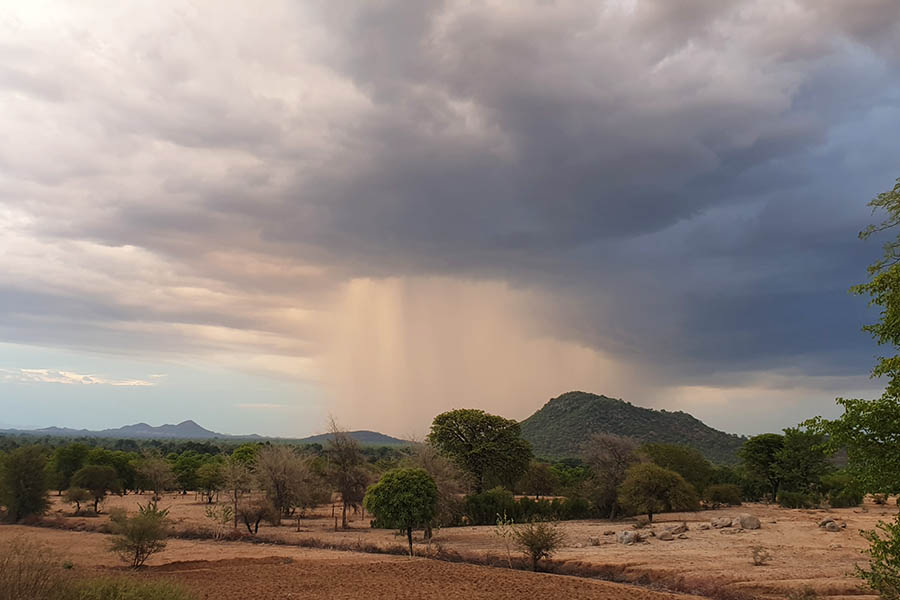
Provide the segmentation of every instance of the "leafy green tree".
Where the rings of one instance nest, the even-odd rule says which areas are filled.
[[[134,461],[139,458],[139,454],[132,452],[127,452],[120,450],[111,450],[104,448],[93,448],[88,455],[84,464],[109,466],[115,469],[120,485],[122,492],[135,488],[136,471],[135,470]]]
[[[364,507],[376,517],[378,524],[383,527],[396,528],[405,531],[407,535],[410,556],[413,556],[412,532],[414,528],[423,527],[430,523],[437,511],[438,489],[433,479],[424,469],[410,468],[400,468],[389,471],[382,476],[380,480],[369,488],[364,497]]]
[[[650,463],[643,463],[629,467],[625,480],[620,487],[619,496],[620,503],[634,513],[646,513],[651,523],[654,513],[695,510],[700,506],[696,490],[679,474]]]
[[[201,464],[197,470],[196,477],[197,488],[206,496],[208,504],[211,504],[216,493],[221,489],[224,484],[224,479],[221,462],[211,460]]]
[[[427,438],[428,442],[453,461],[462,469],[471,475],[476,493],[481,492],[489,481],[512,485],[525,473],[532,458],[531,445],[521,437],[519,422],[474,409],[457,409],[437,415],[434,420]]]
[[[235,448],[231,455],[234,459],[248,467],[252,466],[255,462],[257,453],[263,445],[259,443],[246,443]]]
[[[862,531],[862,535],[870,543],[869,548],[865,552],[869,557],[869,568],[865,569],[857,566],[857,575],[865,581],[867,585],[879,594],[880,598],[887,600],[900,600],[900,514],[892,523],[878,522],[876,530]]]
[[[527,495],[534,495],[538,500],[542,496],[549,496],[554,494],[559,484],[559,480],[556,474],[547,463],[532,461],[527,470],[517,485],[518,490]]]
[[[818,432],[796,428],[786,428],[784,432],[782,449],[778,453],[778,463],[777,468],[782,482],[781,487],[786,490],[819,494],[821,490],[823,477],[834,471],[834,467],[829,461],[824,446],[825,439],[823,434]]]
[[[784,447],[784,437],[778,434],[768,433],[755,436],[747,440],[739,452],[743,466],[747,473],[766,484],[771,494],[771,500],[775,503],[782,480],[782,471],[780,467],[781,453]]]
[[[593,476],[589,486],[591,494],[598,509],[609,511],[609,519],[615,519],[620,509],[618,494],[619,488],[625,480],[629,468],[640,461],[638,453],[638,444],[634,439],[611,434],[595,433],[583,444],[582,449],[585,460],[590,467]]]
[[[6,506],[8,519],[15,522],[31,515],[43,514],[49,506],[48,492],[50,488],[47,470],[48,458],[43,447],[35,445],[18,447],[4,457],[0,474],[0,504]]]
[[[172,467],[172,471],[179,489],[185,494],[190,490],[197,490],[197,472],[203,461],[203,456],[192,450],[188,450],[178,454],[170,454],[168,459]]]
[[[436,514],[433,521],[425,526],[425,539],[431,539],[433,526],[450,525],[456,525],[463,514],[465,503],[462,497],[469,487],[468,476],[453,461],[442,455],[433,447],[427,444],[415,444],[410,449],[410,455],[402,461],[400,466],[404,467],[424,469],[433,478],[438,489],[438,502]]]
[[[51,464],[51,468],[55,474],[55,478],[56,489],[60,491],[68,489],[71,485],[71,479],[75,472],[86,464],[88,456],[91,451],[90,447],[82,443],[75,442],[61,446],[55,450]]]
[[[652,443],[641,446],[641,452],[655,464],[664,468],[678,473],[700,493],[711,483],[714,476],[714,466],[697,450],[687,446],[671,444]]]
[[[135,461],[135,466],[138,483],[142,489],[151,489],[154,493],[154,499],[158,500],[162,491],[169,489],[174,485],[175,479],[171,466],[169,462],[161,458],[153,456],[149,456]]]
[[[63,499],[66,503],[75,505],[75,516],[79,515],[80,513],[82,503],[85,503],[91,500],[92,496],[91,492],[83,488],[77,487],[70,487],[64,492]]]
[[[94,504],[94,512],[99,514],[99,504],[105,497],[107,492],[118,489],[119,485],[117,479],[117,474],[114,468],[102,465],[86,465],[77,471],[72,477],[72,485],[89,491],[92,497]]]

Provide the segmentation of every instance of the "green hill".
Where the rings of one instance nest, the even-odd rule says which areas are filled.
[[[610,433],[634,438],[643,443],[665,443],[686,445],[697,449],[714,463],[737,463],[737,451],[742,446],[744,438],[714,429],[687,413],[642,408],[621,400],[584,392],[572,391],[550,400],[543,407],[521,423],[522,436],[532,443],[536,456],[547,458],[574,457],[580,455],[580,445],[593,433]]]

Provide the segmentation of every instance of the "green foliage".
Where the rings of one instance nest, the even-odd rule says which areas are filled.
[[[144,505],[139,505],[139,513],[130,517],[122,510],[111,511],[110,520],[113,525],[114,538],[110,546],[111,550],[119,555],[121,559],[133,568],[140,568],[150,556],[163,550],[166,546],[169,525],[168,514],[168,509],[159,509],[156,503],[148,503]]]
[[[63,495],[63,500],[68,504],[75,504],[75,515],[79,514],[81,510],[81,504],[85,503],[91,500],[93,497],[90,491],[79,487],[70,487]]]
[[[776,499],[782,480],[782,471],[779,464],[781,452],[784,447],[784,437],[778,434],[768,433],[755,436],[747,440],[739,452],[743,467],[748,474],[766,484],[770,492],[772,501]]]
[[[518,489],[521,493],[538,497],[544,496],[553,495],[559,485],[559,480],[553,469],[545,463],[536,461],[532,461],[517,485]]]
[[[423,469],[415,468],[398,468],[385,473],[380,480],[369,488],[364,497],[364,507],[374,515],[381,526],[400,529],[406,531],[409,545],[409,554],[413,556],[412,537],[412,528],[428,526],[437,512],[438,490],[433,478]]]
[[[705,502],[715,507],[720,506],[734,506],[742,504],[742,492],[739,486],[732,484],[714,484],[707,487],[703,493],[703,498]]]
[[[134,489],[135,485],[136,473],[134,465],[134,461],[140,457],[136,452],[127,452],[120,450],[111,450],[104,448],[94,448],[89,453],[86,460],[86,464],[93,465],[102,465],[112,467],[116,472],[116,476],[122,489]]]
[[[119,488],[116,471],[113,467],[98,465],[86,465],[77,471],[71,478],[73,487],[82,488],[88,491],[93,499],[94,503],[94,512],[99,514],[99,504],[105,497],[108,491],[115,490]]]
[[[897,434],[900,429],[900,398],[885,394],[881,398],[869,401],[858,399],[837,399],[837,403],[843,407],[844,413],[839,419],[827,420],[817,417],[804,424],[827,437],[827,446],[833,451],[846,447],[848,458],[848,470],[867,493],[887,492],[892,494],[900,492],[900,438]]]
[[[71,478],[80,468],[86,464],[87,458],[91,448],[85,444],[76,442],[61,446],[55,450],[51,463],[51,468],[55,474],[56,489],[61,490],[68,489],[71,485]]]
[[[203,463],[203,458],[198,452],[188,450],[179,454],[171,454],[166,458],[172,466],[172,471],[175,477],[178,488],[185,493],[189,490],[193,490],[197,489],[197,471]]]
[[[17,448],[4,457],[0,470],[0,504],[6,507],[8,519],[15,522],[31,515],[44,514],[49,504],[48,498],[49,480],[47,471],[48,459],[44,449],[39,446],[31,445]]]
[[[234,459],[248,467],[252,465],[255,461],[257,452],[262,446],[262,444],[254,443],[247,443],[241,445],[234,449],[231,455]]]
[[[565,543],[565,535],[556,523],[545,521],[530,521],[524,524],[516,526],[512,531],[513,538],[516,544],[531,561],[533,571],[538,571],[539,560],[551,557],[553,553]]]
[[[515,521],[519,513],[519,508],[513,494],[502,487],[497,487],[487,491],[467,496],[465,500],[465,514],[469,524],[474,525],[485,525],[494,523],[499,515],[506,515]]]
[[[777,469],[781,480],[781,485],[785,490],[807,492],[815,494],[821,492],[821,482],[822,478],[834,471],[834,466],[829,462],[825,447],[825,436],[820,432],[795,428],[784,429],[783,446],[778,455]]]
[[[861,485],[849,471],[844,470],[834,472],[823,477],[821,481],[823,494],[825,494],[829,505],[833,508],[842,508],[858,506],[862,503],[864,497],[864,493]]]
[[[211,503],[216,492],[223,488],[224,482],[224,477],[221,463],[217,461],[207,461],[200,465],[196,473],[196,485],[198,490],[203,492],[207,499],[207,503]]]
[[[879,522],[876,530],[864,531],[860,533],[869,543],[869,547],[865,552],[869,557],[869,564],[867,570],[857,566],[857,575],[882,598],[886,600],[900,600],[900,514],[891,523]]]
[[[695,510],[699,509],[699,500],[696,490],[680,475],[651,463],[633,465],[628,470],[626,478],[619,490],[620,503],[634,513],[645,513],[651,521],[654,514],[664,512]]]
[[[807,509],[816,507],[818,503],[816,496],[808,492],[800,492],[783,490],[778,493],[777,500],[779,505],[785,508],[791,508],[796,509],[803,508]]]
[[[57,565],[57,558],[48,548],[35,544],[22,537],[0,542],[0,600],[58,600],[64,588]]]
[[[655,464],[661,467],[678,473],[699,492],[703,491],[712,480],[714,475],[713,465],[697,450],[687,446],[672,444],[653,443],[642,446],[640,450],[646,456]]]
[[[521,437],[519,422],[474,409],[459,409],[439,414],[433,421],[428,438],[428,442],[453,461],[462,469],[471,475],[476,492],[481,492],[490,481],[502,484],[512,485],[525,473],[532,458],[531,445]]]
[[[687,413],[662,411],[638,407],[624,401],[574,390],[552,399],[521,424],[522,437],[531,443],[537,456],[544,458],[576,457],[581,455],[580,443],[595,433],[608,433],[633,438],[641,442],[654,442],[670,444],[685,444],[697,449],[708,459],[717,463],[736,463],[738,450],[744,442],[742,438],[713,429]]]

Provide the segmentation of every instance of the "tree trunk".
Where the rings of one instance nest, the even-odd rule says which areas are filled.
[[[653,522],[653,514],[654,513],[650,512],[648,514],[648,522],[651,523]]]
[[[409,549],[409,554],[411,558],[413,555],[412,528],[411,527],[407,527],[407,534]]]
[[[233,495],[233,517],[234,523],[233,527],[236,528],[238,527],[238,491],[235,487]]]
[[[342,526],[341,524],[342,529],[347,529],[347,508],[348,506],[346,502],[342,502]]]
[[[424,537],[425,539],[430,541],[431,540],[433,535],[432,525],[430,522],[425,524],[424,531]]]
[[[94,510],[95,514],[99,514],[99,503],[100,499],[97,497],[95,497],[94,502]]]

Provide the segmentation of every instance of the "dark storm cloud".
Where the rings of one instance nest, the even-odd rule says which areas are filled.
[[[871,353],[859,327],[869,314],[846,290],[860,279],[878,248],[854,240],[870,217],[863,203],[897,177],[900,7],[894,0],[747,2],[637,0],[633,2],[529,2],[472,4],[449,2],[322,3],[312,15],[285,9],[274,17],[223,14],[214,27],[185,9],[172,24],[141,31],[126,43],[110,73],[41,48],[31,54],[0,47],[14,59],[0,74],[0,88],[68,109],[61,125],[78,134],[69,145],[55,141],[56,167],[26,153],[0,152],[6,196],[20,198],[36,221],[22,227],[39,238],[82,238],[101,245],[140,247],[222,284],[219,292],[250,289],[269,298],[290,292],[302,297],[351,277],[432,276],[503,280],[518,288],[543,290],[568,310],[533,315],[557,335],[658,366],[673,379],[696,381],[721,371],[776,369],[794,361],[808,373],[864,373]],[[245,299],[216,311],[202,305],[148,318],[238,328],[271,327],[268,316],[235,312],[251,302]],[[321,267],[322,273],[296,279],[260,275],[257,261],[241,269],[239,255],[284,267],[296,262]],[[79,185],[95,174],[94,182],[63,200],[28,185]],[[115,297],[105,308],[83,308],[84,317],[123,319]],[[51,146],[43,139],[22,141],[22,148]],[[235,260],[211,256],[225,245]]]

